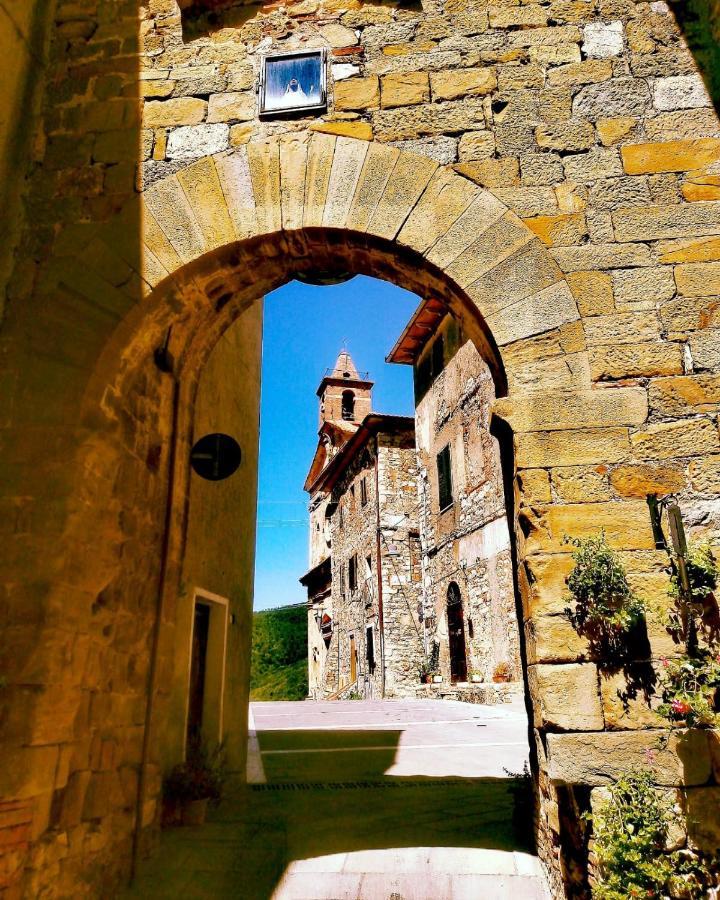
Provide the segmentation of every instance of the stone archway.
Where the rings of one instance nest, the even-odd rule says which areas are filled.
[[[123,316],[102,318],[82,340],[90,374],[53,388],[62,398],[72,423],[64,456],[82,467],[67,491],[60,546],[66,557],[63,583],[49,588],[47,607],[58,604],[61,591],[82,589],[89,606],[122,605],[136,575],[125,572],[122,592],[116,586],[120,564],[111,549],[137,541],[144,532],[130,520],[140,517],[157,547],[168,483],[175,492],[170,521],[187,493],[187,469],[182,452],[171,456],[170,394],[149,385],[153,354],[173,327],[169,347],[183,378],[177,401],[177,447],[187,446],[198,375],[222,333],[255,299],[304,268],[331,270],[341,261],[344,269],[376,275],[422,294],[436,292],[461,319],[493,371],[500,396],[494,411],[512,427],[516,465],[518,581],[522,592],[544,804],[547,858],[557,864],[552,822],[556,820],[556,798],[550,784],[597,783],[574,767],[573,758],[581,741],[597,759],[619,750],[623,759],[641,759],[651,739],[631,724],[607,733],[596,666],[585,658],[585,647],[562,614],[562,577],[567,571],[567,549],[561,545],[564,532],[583,536],[604,526],[612,543],[627,552],[653,552],[654,544],[644,501],[632,492],[567,501],[552,495],[548,470],[557,465],[612,466],[635,458],[629,429],[640,429],[648,417],[647,389],[641,385],[593,388],[582,322],[575,299],[560,266],[536,236],[489,191],[423,157],[378,144],[315,134],[271,141],[201,160],[148,188],[141,203],[143,250],[141,261],[123,239],[123,220],[93,234],[82,260],[65,259],[52,274],[72,296],[78,324],[90,306],[116,303]],[[33,798],[35,773],[66,752],[65,784],[80,789],[65,737],[49,723],[42,754],[24,754],[15,792]],[[183,548],[181,538],[169,548],[170,565],[179,566]],[[147,821],[153,818],[157,784],[148,788]],[[153,490],[142,492],[142,468],[151,470]],[[74,634],[82,634],[87,610],[79,612]],[[104,546],[86,572],[80,561]],[[98,820],[112,815],[98,800]],[[637,454],[643,460],[656,458],[654,449]],[[696,752],[710,760],[706,744]],[[44,718],[36,709],[33,729]],[[82,704],[80,689],[70,704]]]

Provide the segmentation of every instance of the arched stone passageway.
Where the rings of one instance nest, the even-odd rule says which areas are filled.
[[[147,751],[141,820],[146,827],[156,820],[160,767],[178,757],[178,743],[163,740],[163,704],[158,704],[150,736],[143,725],[153,623],[160,618],[157,684],[172,681],[178,587],[182,579],[189,495],[189,455],[200,375],[226,330],[264,294],[300,273],[359,272],[383,278],[424,296],[438,296],[460,320],[493,371],[498,395],[494,411],[513,435],[516,551],[543,802],[540,828],[544,855],[559,874],[566,788],[599,785],[623,766],[641,762],[664,732],[617,709],[611,694],[623,685],[604,685],[584,643],[564,616],[563,579],[569,570],[564,535],[587,536],[601,528],[659,596],[659,564],[643,494],[648,476],[667,482],[668,441],[685,440],[677,426],[685,418],[696,445],[717,451],[717,428],[686,397],[673,425],[651,423],[646,380],[593,383],[584,323],[564,271],[542,242],[488,190],[422,156],[375,143],[315,134],[280,138],[202,159],[150,187],[130,217],[142,223],[143,256],[127,243],[124,220],[89,230],[82,257],[59,257],[43,283],[44,295],[63,298],[62,332],[73,360],[72,377],[48,385],[46,400],[52,412],[42,434],[54,451],[51,461],[34,452],[35,472],[24,475],[27,484],[57,477],[46,493],[52,515],[33,525],[32,553],[40,556],[31,578],[28,551],[10,561],[20,588],[13,602],[25,602],[35,578],[37,614],[9,670],[20,683],[55,684],[56,689],[12,693],[10,711],[23,705],[9,794],[31,805],[60,803],[57,822],[69,815],[73,790],[92,806],[108,852],[122,861],[135,824],[131,770]],[[704,785],[710,772],[710,746],[701,731],[665,748],[657,768],[664,784]],[[649,626],[653,657],[667,650],[660,604]],[[53,332],[53,313],[40,305],[35,312],[38,335]],[[75,764],[76,744],[90,743],[91,767]],[[88,673],[94,678],[93,706],[80,716]],[[573,484],[571,470],[580,468],[594,479],[595,489]],[[59,832],[38,826],[36,838],[51,847]],[[236,765],[242,765],[243,732],[237,718]],[[14,426],[27,427],[27,412],[19,401]],[[115,623],[93,631],[92,618],[106,615]],[[158,364],[157,349],[164,348],[172,378]],[[247,655],[236,669],[236,685],[246,676]],[[89,652],[98,655],[94,667],[85,665]],[[36,821],[55,823],[50,810]],[[236,639],[241,656],[246,634]],[[56,715],[61,696],[66,715]]]

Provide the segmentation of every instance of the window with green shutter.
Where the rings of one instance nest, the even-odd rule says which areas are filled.
[[[438,486],[439,484],[439,502],[440,510],[443,511],[452,505],[453,501],[453,493],[450,448],[447,444],[437,456]]]

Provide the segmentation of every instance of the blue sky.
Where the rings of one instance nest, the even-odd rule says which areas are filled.
[[[262,375],[258,525],[255,589],[255,609],[262,609],[307,599],[298,579],[308,569],[307,495],[302,488],[317,443],[318,399],[315,393],[326,368],[332,366],[345,340],[359,371],[367,370],[374,383],[373,408],[379,412],[413,415],[412,374],[409,367],[385,364],[385,357],[419,302],[417,296],[388,283],[359,275],[345,284],[329,287],[313,287],[293,281],[267,296],[265,304]]]

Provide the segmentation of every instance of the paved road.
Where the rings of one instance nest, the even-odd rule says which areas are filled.
[[[507,771],[521,773],[528,758],[528,745],[525,713],[521,701],[494,707],[473,705],[460,702],[427,700],[423,701],[348,701],[293,703],[251,703],[251,715],[259,736],[261,760],[268,779],[272,781],[315,780],[355,780],[363,778],[428,776],[432,777],[507,778]]]
[[[527,757],[526,722],[521,704],[481,707],[446,701],[351,701],[327,703],[253,703],[251,711],[257,736],[251,739],[250,779],[253,783],[223,803],[203,829],[177,829],[164,834],[160,856],[146,864],[132,898],[240,898],[244,900],[538,900],[547,896],[528,830],[533,815],[524,779],[509,777],[507,771],[520,772]]]

